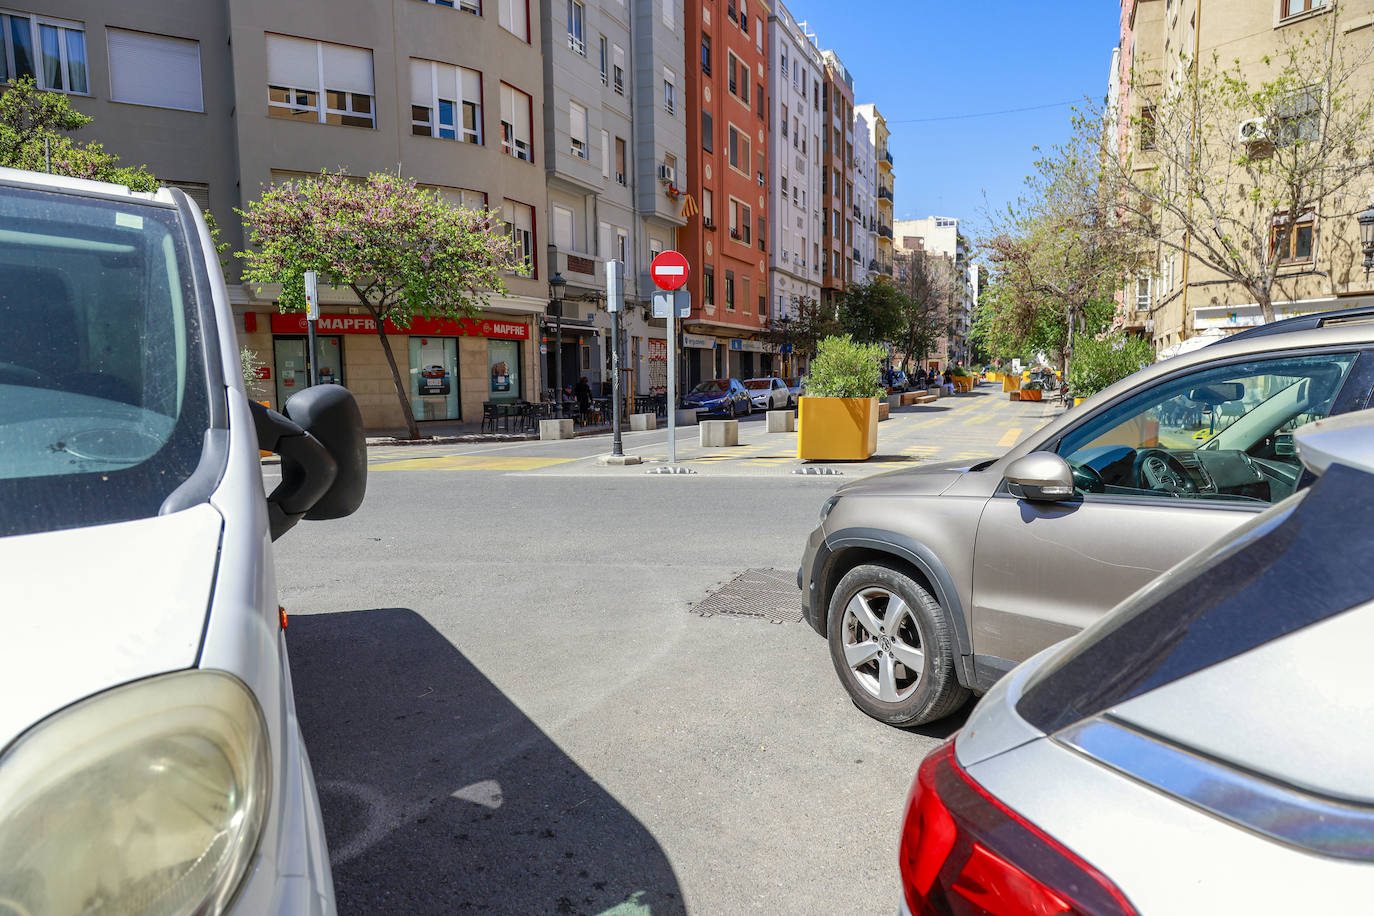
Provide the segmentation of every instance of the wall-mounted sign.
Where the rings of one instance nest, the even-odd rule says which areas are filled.
[[[446,337],[469,336],[503,339],[529,339],[529,325],[520,322],[492,319],[452,319],[416,317],[408,329],[401,329],[389,321],[385,325],[388,334]],[[333,314],[324,314],[316,322],[318,334],[376,334],[376,323],[371,317]],[[271,329],[273,334],[306,334],[307,318],[301,313],[278,314],[271,315]]]

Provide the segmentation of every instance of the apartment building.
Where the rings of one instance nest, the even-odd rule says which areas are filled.
[[[967,240],[959,230],[958,218],[933,216],[922,219],[894,221],[896,261],[916,251],[941,258],[950,279],[950,300],[942,316],[944,334],[933,344],[926,363],[942,368],[947,364],[967,364],[971,358],[972,347],[969,340],[979,289],[979,267],[972,263]]]
[[[622,360],[630,390],[643,395],[666,387],[666,361],[659,345],[665,322],[648,318],[653,285],[647,276],[649,263],[659,252],[673,248],[682,224],[682,167],[686,154],[686,118],[682,8],[677,0],[542,0],[543,112],[547,204],[543,219],[549,228],[549,267],[566,281],[563,309],[545,322],[546,378],[553,379],[560,361],[564,387],[585,376],[595,390],[611,378],[611,317],[605,307],[605,262],[619,259],[625,266]],[[553,357],[561,337],[562,361]]]
[[[770,81],[767,39],[770,6],[760,0],[687,0],[684,25],[692,55],[685,60],[687,117],[686,188],[700,208],[699,217],[690,220],[679,235],[679,247],[692,267],[688,287],[694,305],[682,333],[684,379],[688,386],[707,378],[729,376],[744,378],[773,371],[774,357],[759,336],[768,326],[770,295],[768,241],[769,149],[768,98]]]
[[[854,277],[858,281],[869,281],[880,275],[877,254],[878,231],[877,226],[877,186],[878,168],[868,120],[863,110],[866,106],[857,106],[854,115],[854,162],[853,175],[854,201],[852,208],[854,223],[854,240],[852,253]]]
[[[853,189],[854,94],[852,77],[834,50],[822,51],[825,68],[821,88],[823,121],[821,134],[823,183],[822,198],[822,302],[833,306],[854,277],[852,253],[854,240]]]
[[[818,47],[783,4],[778,3],[769,18],[769,68],[773,76],[770,95],[772,131],[770,141],[771,174],[769,188],[771,221],[769,241],[773,317],[791,319],[799,302],[820,300],[820,258],[822,173],[819,137],[821,132],[820,83],[825,66]]]
[[[877,273],[893,275],[894,233],[894,207],[895,185],[894,158],[889,146],[890,135],[886,120],[873,104],[857,106],[857,111],[863,115],[867,125],[869,138],[873,147],[876,161],[876,223]]]
[[[1350,88],[1357,93],[1374,91],[1374,63],[1367,51],[1374,43],[1374,0],[1266,0],[1258,3],[1217,5],[1193,0],[1121,0],[1120,39],[1113,72],[1120,150],[1137,170],[1154,170],[1166,165],[1155,145],[1151,100],[1179,84],[1194,59],[1236,61],[1243,76],[1256,85],[1274,76],[1273,58],[1281,58],[1283,48],[1311,40],[1328,55],[1343,55],[1347,63],[1360,61]],[[1346,199],[1293,218],[1282,212],[1268,218],[1269,256],[1278,262],[1272,296],[1275,318],[1374,303],[1374,282],[1365,276],[1359,229],[1353,214],[1374,203],[1374,175],[1355,183]],[[1199,334],[1223,334],[1264,321],[1253,295],[1209,268],[1199,259],[1157,243],[1150,252],[1154,269],[1143,272],[1122,298],[1118,325],[1149,337],[1158,349],[1167,349]],[[1268,143],[1263,123],[1243,115],[1233,123],[1219,123],[1216,114],[1203,111],[1196,124],[1211,149],[1234,147],[1235,156],[1269,154],[1250,142],[1253,135]],[[1290,130],[1314,138],[1326,108],[1318,75],[1313,85],[1297,90],[1285,105]],[[1185,234],[1178,228],[1167,237],[1189,248]]]
[[[245,243],[234,208],[244,208],[265,186],[328,168],[358,174],[397,169],[456,204],[495,210],[527,260],[473,321],[420,320],[389,335],[398,363],[410,379],[412,407],[418,420],[474,420],[484,401],[536,397],[540,384],[536,348],[549,288],[541,251],[545,189],[540,25],[520,2],[485,0],[330,0],[283,4],[257,0],[179,3],[168,0],[44,0],[42,11],[5,11],[3,56],[13,65],[14,37],[30,33],[34,47],[57,31],[66,60],[57,78],[44,71],[39,84],[69,94],[75,107],[96,119],[83,135],[185,190],[215,214],[225,240],[238,250]],[[389,368],[371,321],[348,291],[322,290],[316,380],[346,384],[355,394],[369,427],[401,426],[402,418]],[[242,342],[268,363],[258,394],[276,407],[308,381],[303,317],[278,314],[274,288],[242,285],[230,267],[231,295]],[[423,372],[444,384],[419,389]]]

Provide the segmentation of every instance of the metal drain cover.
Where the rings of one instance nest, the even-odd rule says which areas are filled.
[[[748,569],[690,608],[691,612],[705,616],[728,616],[766,620],[773,623],[802,622],[800,592],[796,585],[796,573],[773,569]]]

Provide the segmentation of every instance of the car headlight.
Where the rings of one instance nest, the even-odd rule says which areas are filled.
[[[33,915],[79,913],[208,914],[221,912],[231,900],[252,857],[267,814],[270,792],[269,740],[263,715],[252,693],[240,680],[224,672],[191,670],[138,681],[88,698],[48,718],[23,735],[0,759],[0,913]]]
[[[820,511],[819,520],[823,524],[841,497],[836,495],[827,499],[823,504]]]

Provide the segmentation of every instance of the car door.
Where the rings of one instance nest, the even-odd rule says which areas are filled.
[[[1136,589],[1296,488],[1302,472],[1287,432],[1316,418],[1366,406],[1372,356],[1346,352],[1237,359],[1226,365],[1195,367],[1098,411],[1044,446],[1064,458],[1075,473],[1075,498],[1058,502],[1039,502],[1015,496],[1005,482],[984,506],[975,542],[971,622],[975,654],[1017,662],[1088,625]],[[1351,372],[1359,357],[1361,371]]]

